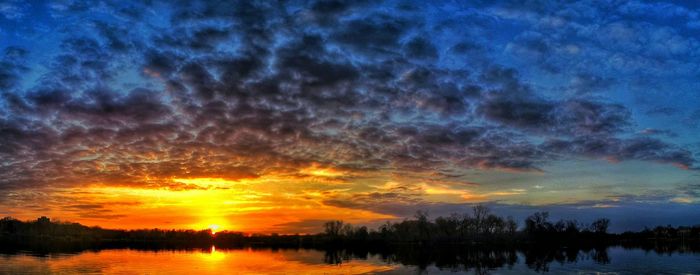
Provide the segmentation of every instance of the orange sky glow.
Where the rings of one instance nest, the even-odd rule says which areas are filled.
[[[245,178],[234,180],[213,177],[201,178],[177,178],[167,179],[170,184],[166,187],[148,188],[141,186],[115,185],[96,183],[83,187],[57,187],[24,193],[20,192],[13,194],[18,203],[25,202],[27,197],[43,197],[51,202],[41,206],[15,205],[24,210],[9,214],[20,219],[33,219],[43,214],[54,219],[110,228],[136,229],[140,228],[207,229],[211,228],[215,231],[242,231],[252,233],[316,233],[323,229],[319,226],[326,220],[338,219],[357,224],[376,224],[401,218],[395,215],[383,214],[377,211],[335,206],[325,202],[334,198],[351,198],[359,194],[374,196],[393,190],[404,190],[403,186],[390,179],[383,182],[381,178],[369,173],[363,179],[364,184],[349,180],[351,172],[315,164],[299,170],[295,175],[275,174],[254,178]],[[426,182],[416,184],[416,188],[403,192],[432,197],[437,201],[476,202],[495,197],[521,194],[525,190],[517,190],[510,192],[489,192],[478,194],[470,191],[452,189],[444,183]]]

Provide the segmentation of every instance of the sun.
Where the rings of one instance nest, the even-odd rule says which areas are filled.
[[[209,225],[209,230],[210,230],[212,235],[215,235],[218,231],[219,233],[220,226],[216,224],[213,224]]]

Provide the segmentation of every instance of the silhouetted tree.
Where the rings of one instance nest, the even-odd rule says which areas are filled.
[[[417,236],[419,240],[426,240],[430,239],[431,235],[431,231],[430,227],[431,223],[428,220],[428,213],[424,211],[417,211],[415,215],[416,221],[416,226],[415,230],[417,231]]]
[[[575,234],[579,233],[579,229],[578,222],[575,220],[568,220],[567,219],[566,224],[565,232],[569,234]]]
[[[592,231],[598,234],[606,234],[610,223],[610,220],[606,218],[600,218],[596,220],[591,224],[591,231]]]
[[[486,218],[490,211],[487,207],[480,204],[473,206],[473,216],[474,220],[473,221],[476,233],[479,234],[484,233],[484,225]]]
[[[439,217],[435,219],[435,224],[437,232],[436,233],[437,237],[444,239],[454,239],[458,236],[460,221],[458,214],[453,213],[450,217]]]
[[[552,224],[548,222],[549,214],[548,212],[537,212],[532,215],[528,216],[525,221],[525,231],[530,234],[540,234],[548,232],[552,230]]]
[[[343,227],[343,222],[339,220],[334,220],[336,221],[329,221],[324,224],[324,233],[329,236],[332,237],[336,237],[340,236],[341,231]]]
[[[354,234],[354,228],[351,224],[347,223],[344,223],[341,229],[340,235],[347,237],[352,237]]]
[[[506,222],[506,231],[507,233],[512,235],[516,233],[517,232],[517,228],[518,226],[516,221],[510,216],[508,216]]]

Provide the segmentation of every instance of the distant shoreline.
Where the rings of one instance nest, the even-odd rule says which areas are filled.
[[[124,230],[85,226],[77,223],[55,222],[46,217],[41,217],[34,221],[21,221],[7,217],[0,220],[0,243],[8,246],[59,247],[81,249],[105,247],[205,247],[213,245],[220,247],[275,247],[298,248],[345,248],[360,247],[380,249],[402,246],[431,247],[476,247],[483,246],[513,248],[532,246],[541,247],[598,247],[619,245],[625,247],[685,246],[700,251],[700,225],[675,227],[661,226],[640,231],[615,234],[606,232],[611,220],[600,218],[588,225],[572,220],[548,221],[548,212],[537,212],[527,218],[521,228],[511,217],[505,218],[494,215],[484,206],[475,206],[472,214],[454,215],[447,217],[438,217],[431,221],[424,212],[418,212],[414,218],[394,223],[388,222],[376,229],[369,229],[364,226],[354,226],[338,220],[325,222],[322,233],[306,235],[252,234],[224,231],[214,233],[210,230],[172,230],[154,229]]]

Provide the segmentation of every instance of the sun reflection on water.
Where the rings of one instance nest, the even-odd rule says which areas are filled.
[[[226,253],[220,252],[222,251],[217,251],[215,246],[213,245],[212,245],[209,250],[208,253],[202,253],[204,259],[210,261],[220,261],[226,258]]]

